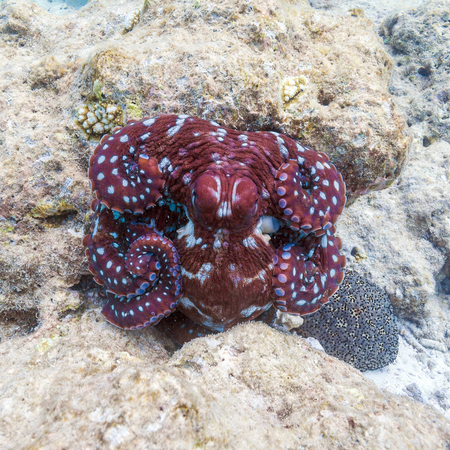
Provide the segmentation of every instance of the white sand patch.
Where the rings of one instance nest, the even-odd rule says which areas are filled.
[[[376,383],[379,388],[398,395],[405,395],[432,406],[440,412],[450,419],[450,409],[445,409],[445,394],[448,394],[450,387],[449,379],[450,375],[450,367],[446,364],[444,353],[436,350],[425,349],[424,351],[420,352],[407,342],[405,338],[400,337],[399,353],[395,362],[384,368],[372,371],[363,372],[363,375]]]

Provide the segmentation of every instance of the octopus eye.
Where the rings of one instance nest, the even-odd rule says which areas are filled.
[[[199,218],[200,216],[203,223],[211,223],[214,219],[214,217],[219,205],[220,195],[220,180],[209,174],[204,174],[197,179],[195,186],[192,192],[192,204],[194,208],[194,212]]]
[[[232,202],[232,206],[233,216],[245,223],[250,218],[254,216],[258,209],[259,197],[255,183],[250,178],[243,178],[236,181],[233,187]]]

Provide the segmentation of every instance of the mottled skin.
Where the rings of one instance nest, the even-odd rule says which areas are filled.
[[[136,328],[155,324],[177,308],[192,320],[212,330],[222,331],[239,322],[253,319],[273,305],[281,310],[296,314],[308,314],[317,310],[336,290],[343,278],[344,257],[339,254],[340,240],[334,236],[334,225],[345,205],[345,185],[341,176],[323,153],[317,153],[282,134],[269,132],[241,132],[225,128],[215,123],[187,116],[168,115],[127,124],[125,128],[114,130],[113,136],[104,136],[90,160],[89,178],[97,199],[93,203],[94,217],[91,233],[84,238],[90,268],[97,282],[104,285],[108,292],[108,301],[103,310],[104,317],[121,328]]]

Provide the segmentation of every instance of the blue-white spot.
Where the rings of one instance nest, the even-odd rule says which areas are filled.
[[[168,129],[167,133],[169,137],[172,137],[180,130],[181,126],[175,126]]]
[[[144,121],[143,120],[143,125],[147,126],[151,126],[155,123],[156,119],[154,118],[150,118],[152,119],[148,119]]]

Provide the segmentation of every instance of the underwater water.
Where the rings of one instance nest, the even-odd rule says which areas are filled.
[[[36,0],[32,2],[51,13],[57,15],[63,15],[68,14],[81,8],[87,4],[89,0]]]
[[[0,337],[0,448],[103,448],[321,448],[402,448],[444,448],[450,444],[450,5],[445,0],[376,1],[298,0],[66,0],[0,0]],[[226,179],[234,177],[232,193],[217,207]],[[292,259],[304,258],[311,272]],[[315,281],[303,284],[303,270]],[[257,302],[252,282],[262,290]],[[199,133],[207,136],[197,152]],[[298,205],[299,190],[308,200]],[[226,297],[227,308],[215,303]],[[153,146],[149,157],[144,140]],[[153,252],[140,252],[145,243]],[[317,311],[317,303],[331,298]]]

